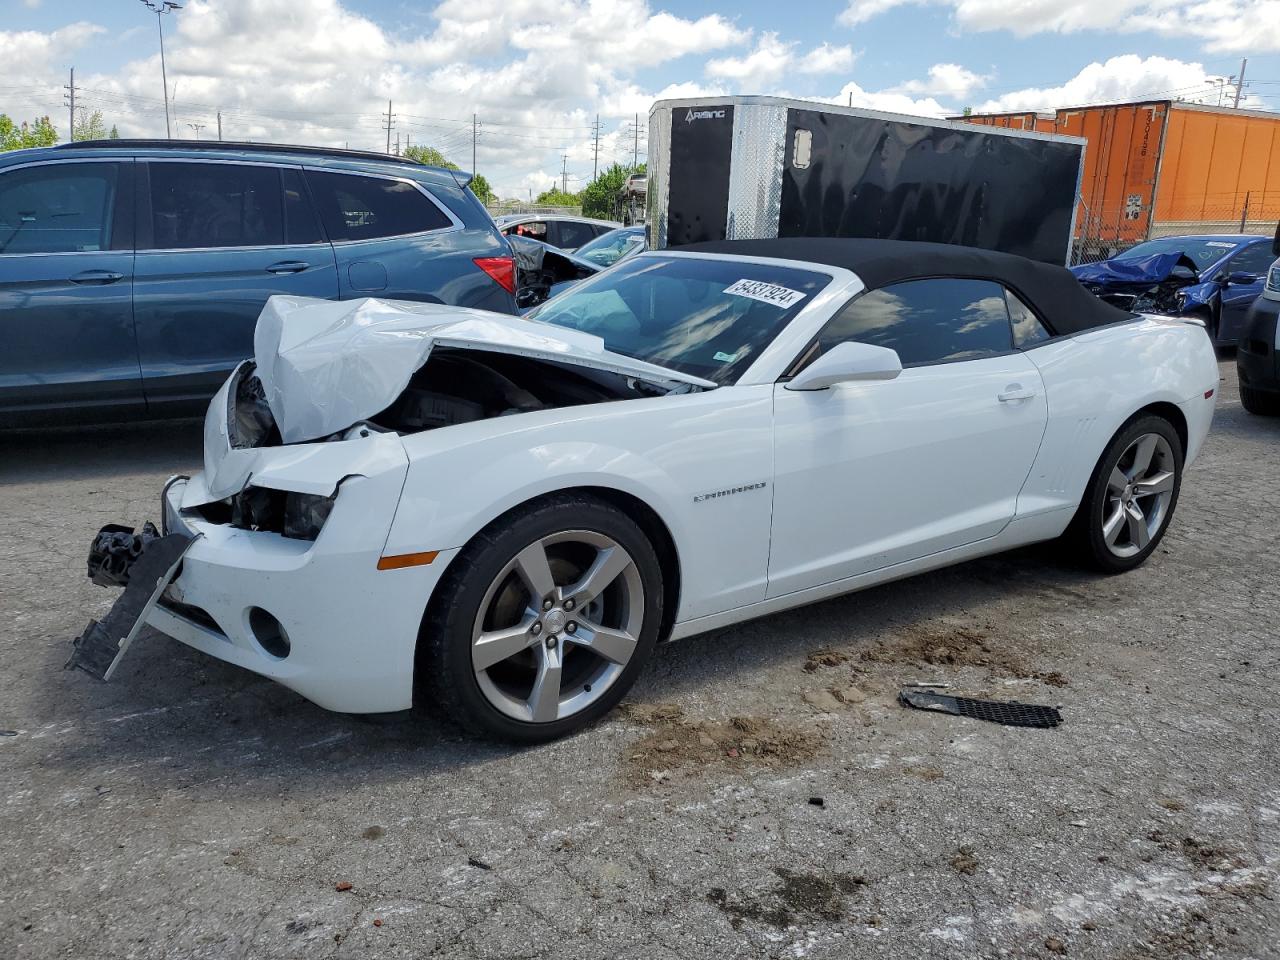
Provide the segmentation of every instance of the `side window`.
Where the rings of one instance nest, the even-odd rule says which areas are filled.
[[[1271,245],[1267,243],[1260,243],[1251,246],[1238,254],[1230,260],[1226,268],[1228,273],[1234,273],[1239,272],[1252,274],[1260,277],[1265,276],[1272,262],[1276,259],[1271,252]]]
[[[577,248],[591,241],[595,237],[595,233],[591,225],[572,221],[558,221],[556,225],[558,229],[558,239],[555,244],[562,248]]]
[[[1010,317],[1002,285],[986,280],[939,278],[898,283],[860,295],[831,320],[819,336],[819,354],[844,341],[858,341],[896,349],[904,367],[981,358],[1006,353],[1011,349]]]
[[[1011,321],[1014,347],[1021,350],[1051,339],[1051,335],[1033,311],[1018,297],[1013,292],[1006,289],[1005,294]]]
[[[283,191],[286,240],[289,245],[299,245],[323,242],[323,238],[315,211],[312,207],[300,170],[287,168],[281,170]]]
[[[0,254],[24,254],[98,251],[111,249],[120,174],[119,165],[114,163],[69,163],[23,168],[0,175]],[[131,238],[125,237],[124,248],[131,246]]]
[[[278,168],[234,163],[199,163],[153,162],[149,164],[152,228],[152,249],[171,249],[268,246],[280,246],[284,241],[280,177]]]
[[[544,242],[550,242],[548,235],[548,228],[546,222],[536,221],[517,224],[511,231],[518,236],[527,237]]]
[[[447,215],[411,183],[377,177],[309,170],[306,174],[326,232],[331,241],[373,239],[409,235],[449,227],[452,223]]]

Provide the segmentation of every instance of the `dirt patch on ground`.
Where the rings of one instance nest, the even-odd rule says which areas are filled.
[[[822,668],[836,667],[848,661],[850,657],[845,653],[832,649],[821,649],[811,652],[807,657],[803,669],[807,672],[814,672]]]
[[[964,875],[971,875],[975,873],[981,863],[972,849],[966,846],[960,846],[948,861],[950,866],[957,872]]]
[[[1041,671],[1030,666],[1023,652],[1008,651],[1003,642],[991,636],[989,629],[974,627],[941,627],[934,625],[908,625],[899,629],[893,638],[861,653],[860,660],[866,664],[913,664],[918,667],[931,666],[950,667],[955,666],[984,668],[994,675],[1019,679],[1033,679],[1051,686],[1062,687],[1069,685],[1068,678],[1058,671]]]
[[[1246,861],[1237,850],[1192,836],[1178,836],[1170,834],[1160,828],[1148,833],[1148,839],[1157,844],[1161,849],[1183,855],[1193,866],[1213,871],[1228,871],[1242,868],[1248,865]]]
[[[775,867],[774,872],[782,882],[767,897],[758,898],[730,892],[723,888],[712,888],[706,899],[727,915],[733,927],[737,930],[745,920],[780,928],[790,927],[799,922],[827,921],[836,923],[847,916],[846,899],[868,884],[868,880],[861,875],[803,873]]]
[[[725,721],[687,721],[679,709],[668,705],[626,705],[623,712],[629,718],[652,728],[643,738],[626,749],[625,766],[628,778],[635,784],[659,784],[686,777],[710,767],[783,767],[797,765],[813,757],[821,747],[823,739],[817,732],[760,717],[738,716]]]

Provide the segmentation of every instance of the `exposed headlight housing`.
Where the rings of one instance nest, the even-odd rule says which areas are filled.
[[[289,538],[314,541],[318,536],[332,509],[337,493],[329,496],[297,493],[250,486],[230,498],[197,508],[207,522],[225,523],[241,529],[277,533]]]
[[[318,536],[334,505],[335,497],[296,493],[287,493],[285,497],[282,534],[286,537],[314,541]]]

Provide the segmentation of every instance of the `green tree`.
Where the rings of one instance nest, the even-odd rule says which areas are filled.
[[[453,170],[460,169],[457,164],[450,161],[437,148],[426,146],[411,146],[404,151],[403,156],[421,164]]]
[[[75,126],[73,140],[98,140],[107,138],[107,132],[101,111],[83,112]]]
[[[108,139],[120,139],[120,135],[116,126],[115,127],[114,123],[108,135]]]
[[[564,192],[558,188],[554,187],[538,195],[535,202],[540,205],[559,206],[571,206],[575,207],[581,205],[581,195],[577,194]]]
[[[583,216],[612,219],[618,216],[618,198],[627,177],[636,172],[643,173],[647,170],[645,164],[634,167],[615,163],[598,175],[581,193]]]
[[[489,203],[497,198],[486,178],[480,174],[475,174],[469,186],[474,195],[483,203]]]
[[[19,127],[8,115],[0,114],[0,151],[6,151],[33,147],[52,146],[58,142],[58,136],[48,115],[31,123],[23,122]]]

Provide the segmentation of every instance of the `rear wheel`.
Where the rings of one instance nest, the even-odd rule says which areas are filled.
[[[419,643],[417,678],[423,694],[466,729],[510,740],[534,743],[559,737],[591,722],[611,709],[631,686],[655,645],[661,619],[662,576],[655,550],[638,526],[617,508],[590,497],[563,494],[503,518],[477,536],[454,561],[426,617]]]
[[[1241,384],[1239,388],[1241,402],[1246,411],[1256,415],[1267,416],[1280,416],[1280,393],[1275,393],[1257,390]]]
[[[1093,474],[1080,507],[1067,534],[1084,560],[1108,573],[1121,573],[1138,567],[1155,549],[1166,532],[1179,496],[1183,462],[1182,442],[1169,421],[1153,415],[1136,418],[1119,431],[1105,450]]]

